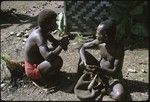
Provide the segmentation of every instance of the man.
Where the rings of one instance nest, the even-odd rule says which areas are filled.
[[[67,37],[65,37],[60,40],[55,39],[51,34],[51,32],[55,30],[57,26],[56,23],[56,19],[57,15],[54,11],[47,9],[46,9],[39,13],[38,18],[38,27],[34,29],[28,38],[25,45],[25,72],[28,77],[35,81],[41,81],[39,80],[49,79],[49,78],[52,74],[56,74],[59,71],[63,64],[63,60],[62,59],[59,55],[60,54],[62,50],[66,50],[69,43],[69,41]],[[48,44],[48,40],[51,44],[49,47]]]
[[[116,30],[116,26],[113,20],[108,19],[104,21],[100,23],[100,24],[97,28],[96,35],[96,39],[90,42],[83,44],[79,51],[79,53],[81,58],[79,62],[79,69],[77,70],[81,70],[82,66],[86,67],[86,66],[90,65],[94,65],[99,66],[99,70],[97,71],[101,71],[103,74],[103,76],[108,76],[109,78],[108,80],[104,79],[103,82],[104,80],[106,84],[105,85],[107,92],[108,95],[110,95],[110,97],[116,100],[121,100],[123,96],[124,92],[124,90],[123,86],[121,82],[122,76],[122,71],[121,73],[123,59],[124,55],[124,49],[123,44],[115,39]],[[88,49],[89,48],[95,48],[99,50],[100,50],[100,53],[101,57],[99,62],[96,58],[95,58],[88,52],[84,50]]]

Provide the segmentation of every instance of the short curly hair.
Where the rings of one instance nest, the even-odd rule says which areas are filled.
[[[56,18],[57,16],[57,15],[53,10],[49,9],[44,9],[46,10],[41,11],[38,16],[38,26],[42,27],[40,28],[43,28],[48,25],[46,24],[50,24],[52,22],[53,18]]]
[[[106,20],[101,22],[97,28],[97,29],[101,29],[101,31],[107,31],[103,34],[106,35],[110,37],[115,37],[116,33],[116,23],[114,19],[106,19]],[[99,33],[100,35],[104,33]]]

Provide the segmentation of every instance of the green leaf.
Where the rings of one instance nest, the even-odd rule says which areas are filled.
[[[127,19],[125,18],[121,20],[121,21],[117,26],[117,37],[123,37],[121,36],[125,35],[125,29],[127,21]]]
[[[111,3],[115,6],[119,8],[127,8],[128,4],[127,6],[128,2],[129,1],[112,1]]]
[[[143,6],[139,5],[141,6],[137,6],[130,11],[130,13],[132,16],[139,15],[143,13]]]
[[[56,24],[57,22],[58,28],[58,30],[61,31],[63,30],[63,25],[64,27],[63,23],[64,17],[64,12],[63,14],[62,12],[58,14]]]
[[[148,37],[148,31],[146,27],[140,23],[136,23],[136,24],[132,26],[131,31],[133,34],[140,36]]]

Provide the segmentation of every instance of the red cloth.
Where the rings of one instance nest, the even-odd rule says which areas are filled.
[[[41,74],[38,68],[36,67],[39,65],[35,64],[30,64],[29,62],[25,61],[25,74],[30,78],[36,80],[41,78]]]

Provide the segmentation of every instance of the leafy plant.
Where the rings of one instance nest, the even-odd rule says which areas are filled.
[[[57,15],[57,19],[56,24],[57,22],[58,28],[57,29],[60,36],[65,34],[66,24],[66,18],[64,12],[62,12]]]
[[[0,60],[1,58],[1,63],[0,61],[1,67],[1,79],[2,81],[6,80],[10,80],[11,75],[10,74],[9,70],[6,68],[6,64],[4,60],[4,58],[9,58],[7,54],[6,53],[4,54],[1,53]]]
[[[118,38],[122,38],[126,37],[130,38],[131,34],[135,34],[134,35],[147,37],[148,35],[148,31],[145,25],[143,24],[139,21],[135,20],[135,17],[140,16],[142,15],[144,10],[143,1],[110,1],[112,4],[112,6],[110,10],[111,17],[115,19],[117,24],[117,36]]]
[[[145,26],[139,23],[136,23],[136,24],[132,26],[131,31],[133,34],[140,36],[147,37],[148,35],[148,31]]]

